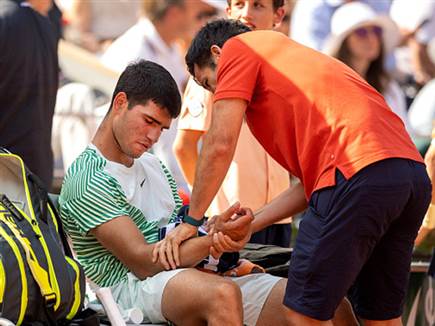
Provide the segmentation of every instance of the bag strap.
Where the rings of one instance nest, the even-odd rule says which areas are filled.
[[[7,226],[21,245],[25,253],[27,262],[33,277],[39,286],[46,308],[53,308],[56,302],[56,293],[52,288],[50,283],[49,276],[48,272],[39,264],[37,257],[34,252],[28,239],[20,234],[20,232],[16,225],[1,216],[0,215],[0,220]]]
[[[58,229],[58,233],[64,249],[65,255],[71,258],[74,258],[73,254],[67,239],[66,233],[63,227],[63,225],[56,206],[54,204],[51,198],[48,196],[47,198],[48,202],[48,206],[49,204],[52,212],[53,212],[53,216],[57,223]]]
[[[22,221],[24,217],[22,215],[16,208],[5,194],[0,194],[0,202],[3,204],[4,208],[8,210],[8,212],[12,214],[17,220]]]
[[[32,173],[25,166],[26,175],[27,179],[31,181],[32,184],[35,189],[34,189],[38,195],[38,202],[33,204],[38,204],[41,219],[47,224],[48,224],[48,213],[47,208],[48,196],[47,191],[43,183],[38,176]]]

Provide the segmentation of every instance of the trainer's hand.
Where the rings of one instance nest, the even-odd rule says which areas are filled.
[[[211,233],[213,229],[216,219],[218,216],[216,215],[212,217],[209,217],[206,222],[203,226],[203,228],[208,232],[206,233]]]
[[[245,239],[246,235],[251,232],[251,223],[254,219],[252,211],[248,208],[239,208],[239,203],[236,203],[215,219],[214,224],[212,228],[213,233],[221,232],[226,235],[230,237],[232,240],[237,241]]]
[[[236,203],[220,215],[215,217],[211,232],[213,237],[213,243],[210,249],[210,254],[216,259],[220,257],[225,252],[233,252],[241,250],[250,239],[252,232],[252,228],[251,223],[254,218],[252,211],[248,208],[240,208],[239,203]]]
[[[166,270],[175,269],[180,266],[179,247],[182,242],[188,239],[197,235],[197,227],[191,225],[186,223],[182,223],[168,234],[167,234],[165,238],[156,244],[153,249],[153,263],[157,263],[158,260],[163,265]]]
[[[210,233],[216,232],[220,231],[216,229],[216,222],[218,220],[220,221],[218,226],[217,227],[222,227],[222,223],[231,219],[235,219],[239,217],[238,215],[240,210],[240,204],[241,203],[237,202],[227,208],[223,213],[219,215],[215,215],[207,220],[206,224],[204,226],[207,232]]]

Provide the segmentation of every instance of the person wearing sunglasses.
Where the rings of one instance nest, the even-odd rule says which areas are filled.
[[[398,43],[400,38],[399,30],[393,21],[389,17],[378,15],[366,4],[358,2],[351,2],[340,7],[334,14],[331,21],[331,34],[325,46],[324,52],[340,60],[352,68],[357,72],[373,87],[384,96],[387,103],[396,114],[400,117],[405,124],[408,133],[412,134],[412,129],[408,120],[405,96],[398,84],[389,74],[386,70],[385,65],[385,58],[395,47]]]

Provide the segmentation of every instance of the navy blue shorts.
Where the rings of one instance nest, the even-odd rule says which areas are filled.
[[[373,164],[361,170],[347,181],[340,171],[336,169],[336,185],[316,191],[311,196],[306,214],[301,222],[290,264],[284,305],[304,315],[320,320],[328,320],[332,318],[337,307],[345,295],[349,295],[358,316],[364,319],[375,320],[385,320],[400,317],[408,282],[413,243],[431,198],[431,184],[423,164],[411,160],[401,159],[387,159]]]

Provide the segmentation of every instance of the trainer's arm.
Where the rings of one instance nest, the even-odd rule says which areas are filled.
[[[307,206],[307,202],[305,197],[303,185],[300,182],[295,185],[290,187],[269,203],[264,206],[254,214],[255,219],[252,223],[252,232],[257,232],[285,217],[292,216],[304,210]]]
[[[189,211],[189,216],[200,221],[217,192],[226,174],[233,157],[247,105],[247,101],[240,99],[226,99],[217,101],[213,106],[213,114],[210,128],[204,138],[204,142],[200,154],[196,169]],[[180,265],[180,258],[179,247],[182,242],[194,236],[198,228],[184,222],[165,237],[165,238],[158,246],[158,260],[167,259],[173,269]]]
[[[112,253],[116,257],[137,277],[141,279],[154,275],[161,271],[170,269],[169,263],[165,265],[160,262],[153,263],[152,258],[153,247],[157,244],[148,244],[143,235],[129,216],[120,216],[95,228],[90,231],[104,247]],[[184,242],[180,247],[180,267],[191,267],[196,265],[204,258],[208,256],[212,240],[210,235],[194,238]]]
[[[190,187],[192,187],[194,182],[195,172],[197,162],[198,158],[198,144],[200,140],[204,133],[198,130],[178,130],[176,138],[174,142],[173,148],[175,156],[178,162],[182,172],[186,180]]]
[[[195,180],[190,204],[189,215],[199,220],[203,216],[213,199],[221,185],[227,172],[234,154],[247,105],[247,101],[240,99],[224,99],[216,102],[213,106],[213,114],[210,128],[204,138],[204,142],[200,154],[195,175]]]
[[[298,183],[285,191],[268,204],[264,206],[254,214],[254,219],[250,226],[251,228],[250,232],[257,232],[274,223],[280,220],[284,217],[294,215],[302,211],[308,206],[305,198],[304,189],[302,185]],[[249,239],[248,237],[245,241],[234,242],[231,237],[223,234],[214,234],[213,241],[213,246],[210,252],[214,255],[215,252],[240,251]],[[229,223],[227,227],[232,227]],[[243,228],[235,227],[239,230]]]

